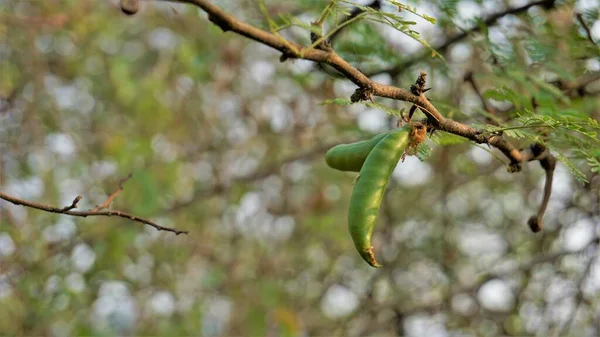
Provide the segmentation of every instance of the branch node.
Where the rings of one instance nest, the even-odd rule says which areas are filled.
[[[316,42],[320,39],[322,38],[321,31],[321,24],[318,22],[311,22],[311,26],[316,30],[318,30],[318,32],[313,30],[310,34],[311,43],[315,43]],[[322,50],[328,52],[332,51],[333,49],[331,46],[330,42],[326,40],[322,40],[316,45],[316,49]]]
[[[282,63],[288,60],[289,59],[294,59],[298,58],[296,54],[294,52],[290,51],[283,51],[281,57],[280,55],[279,61]]]
[[[72,201],[71,205],[65,207],[59,210],[63,213],[66,212],[75,208],[77,208],[77,205],[82,198],[82,196],[78,196]]]
[[[357,88],[355,92],[352,94],[351,98],[351,102],[355,103],[358,102],[368,100],[372,100],[373,93],[373,89],[371,85],[369,84],[362,87]]]
[[[546,149],[546,148],[543,144],[539,143],[535,143],[531,145],[530,148],[532,152],[533,158],[536,158],[540,156]]]

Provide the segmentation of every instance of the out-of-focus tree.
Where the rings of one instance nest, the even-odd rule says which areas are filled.
[[[600,213],[600,146],[598,136],[600,77],[600,6],[595,1],[307,1],[90,1],[0,1],[0,230],[0,335],[159,335],[246,336],[397,335],[418,336],[479,335],[600,336],[600,262],[598,256]],[[394,127],[410,114],[434,131],[420,157],[407,157],[394,171],[382,204],[373,242],[383,268],[371,269],[355,252],[347,227],[347,210],[355,175],[326,167],[323,154],[335,144],[365,139]],[[540,233],[532,233],[526,223],[538,211],[546,187],[552,191]],[[413,86],[421,71],[427,74],[427,96]]]

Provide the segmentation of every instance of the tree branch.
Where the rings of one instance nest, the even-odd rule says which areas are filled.
[[[119,211],[73,211],[72,209],[77,207],[77,203],[81,200],[82,196],[77,196],[70,206],[59,208],[48,205],[33,202],[13,197],[4,193],[0,192],[0,198],[17,205],[28,207],[52,213],[62,214],[80,217],[97,216],[115,216],[124,218],[151,226],[160,231],[166,231],[174,233],[177,235],[182,234],[188,234],[188,231],[179,230],[162,226],[150,220]]]
[[[474,78],[473,74],[474,73],[470,71],[464,76],[464,80],[470,84],[473,90],[478,97],[487,113],[491,115],[495,115],[496,113],[495,109],[491,106],[490,106],[483,96]],[[494,119],[488,116],[486,119],[489,124],[498,124]]]
[[[207,12],[209,19],[224,31],[232,31],[238,34],[271,47],[283,53],[282,60],[289,58],[299,58],[329,65],[335,69],[348,79],[358,86],[357,94],[360,90],[360,100],[372,96],[376,96],[404,101],[412,103],[418,107],[425,113],[435,129],[455,134],[469,139],[479,143],[487,143],[497,148],[510,159],[512,167],[511,171],[520,171],[519,163],[522,162],[522,157],[518,150],[499,135],[483,136],[480,131],[470,126],[459,123],[453,120],[444,118],[423,94],[416,95],[405,89],[379,83],[373,81],[334,52],[315,49],[310,49],[283,39],[268,32],[240,21],[217,6],[207,0],[181,0],[177,1],[196,5]],[[174,0],[160,0],[169,2]]]
[[[556,0],[538,0],[522,6],[508,9],[502,12],[497,13],[490,16],[483,21],[481,25],[476,25],[472,28],[449,38],[444,42],[437,46],[432,47],[439,53],[444,53],[448,47],[467,38],[471,34],[480,31],[482,26],[488,27],[493,25],[500,19],[511,14],[515,15],[523,12],[534,6],[541,6],[547,9],[554,8]],[[427,58],[431,51],[428,50],[418,54],[408,60],[390,68],[382,69],[369,73],[368,76],[373,76],[386,73],[393,77],[395,77],[407,68]]]
[[[91,211],[96,212],[109,207],[111,202],[118,196],[123,189],[123,187],[124,183],[132,177],[132,173],[129,173],[126,177],[120,180],[117,189],[110,194],[107,198],[103,204],[99,205]]]
[[[365,12],[364,11],[363,9],[359,7],[354,7],[349,15],[345,18],[339,23],[341,25],[351,20],[361,14]],[[374,0],[367,4],[366,3],[365,7],[369,7],[378,10],[381,8],[381,0]],[[332,45],[333,44],[336,37],[340,34],[342,30],[338,28],[334,33],[330,35],[329,41]]]
[[[290,58],[299,58],[331,66],[348,79],[358,86],[351,98],[353,102],[372,99],[372,95],[409,102],[420,109],[427,117],[427,129],[445,131],[468,139],[480,144],[488,144],[500,150],[510,161],[508,168],[508,172],[517,172],[521,170],[521,163],[533,160],[539,160],[543,167],[546,163],[542,163],[540,156],[532,153],[531,149],[518,150],[499,133],[490,134],[445,117],[435,108],[424,94],[424,90],[409,90],[372,81],[369,77],[354,67],[342,58],[332,49],[322,50],[314,48],[307,48],[303,46],[286,40],[282,37],[252,26],[237,19],[208,0],[159,0],[163,1],[176,1],[196,5],[207,13],[209,19],[224,31],[231,31],[280,51],[282,55],[280,59],[282,62]],[[505,15],[518,13],[536,5],[540,5],[549,8],[553,7],[555,0],[541,0],[491,16],[483,22],[489,26]],[[544,200],[536,218],[541,226],[541,218],[544,212],[550,192],[546,192]],[[553,168],[551,171],[547,170],[546,191],[551,190]],[[417,86],[424,86],[424,74],[417,79]],[[447,44],[455,42],[460,37],[456,37]],[[478,31],[477,27],[470,31]]]
[[[591,31],[589,27],[585,21],[581,13],[577,13],[576,16],[576,17],[581,25],[584,29],[586,33],[588,40],[590,41],[594,44],[596,44],[596,43],[593,38]]]

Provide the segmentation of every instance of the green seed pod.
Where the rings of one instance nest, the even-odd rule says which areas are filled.
[[[375,136],[370,139],[348,144],[340,144],[333,147],[325,154],[325,159],[328,166],[337,170],[346,171],[359,172],[361,169],[367,157],[373,148],[386,136],[392,132],[399,131],[397,130],[392,130]]]
[[[348,216],[349,230],[356,248],[363,259],[373,267],[382,267],[377,262],[374,255],[371,239],[381,203],[388,181],[400,158],[408,142],[409,129],[405,127],[388,134],[372,149],[360,171],[360,175],[354,186],[350,201]]]

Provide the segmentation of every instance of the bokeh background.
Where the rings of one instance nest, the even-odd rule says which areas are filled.
[[[231,33],[224,34],[193,6],[144,0],[137,16],[122,15],[116,0],[3,0],[0,7],[0,191],[24,199],[62,207],[81,194],[80,210],[100,205],[126,175],[133,174],[111,206],[190,233],[178,236],[120,218],[79,218],[47,213],[0,201],[0,335],[51,335],[352,336],[393,336],[600,335],[600,262],[597,257],[600,178],[582,165],[588,183],[578,182],[564,165],[559,163],[543,233],[532,234],[525,223],[540,203],[545,174],[537,162],[525,165],[522,173],[509,174],[500,152],[442,135],[427,141],[433,152],[426,158],[409,157],[396,168],[384,200],[373,241],[384,269],[371,269],[356,253],[347,230],[346,214],[354,175],[327,168],[322,155],[334,144],[367,138],[394,126],[399,117],[362,104],[340,105],[322,104],[326,100],[349,97],[356,87],[330,70],[302,60],[280,62],[278,52]],[[401,14],[417,22],[415,30],[435,48],[475,26],[481,29],[440,49],[447,62],[435,57],[422,44],[390,27],[366,21],[349,25],[336,37],[333,47],[345,58],[378,81],[408,88],[421,70],[427,71],[432,100],[444,115],[468,123],[486,123],[482,101],[464,76],[472,72],[481,92],[503,86],[525,101],[541,93],[517,81],[525,73],[547,80],[573,80],[600,71],[599,51],[575,16],[582,14],[594,40],[600,41],[597,1],[557,1],[550,10],[538,5],[503,17],[487,26],[476,20],[524,5],[528,1],[408,1],[420,11],[438,19],[435,25],[409,13]],[[271,17],[289,13],[306,23],[316,19],[328,1],[266,1]],[[598,83],[592,82],[562,106],[599,119]],[[267,26],[256,1],[218,1],[219,5],[242,20],[261,27]],[[513,117],[516,103],[497,94],[487,103]],[[290,40],[307,43],[309,33],[297,26],[281,32]],[[411,107],[404,103],[377,99],[379,103],[396,110]],[[382,11],[397,12],[395,7],[382,1]],[[514,139],[516,145],[528,145],[526,140]]]

